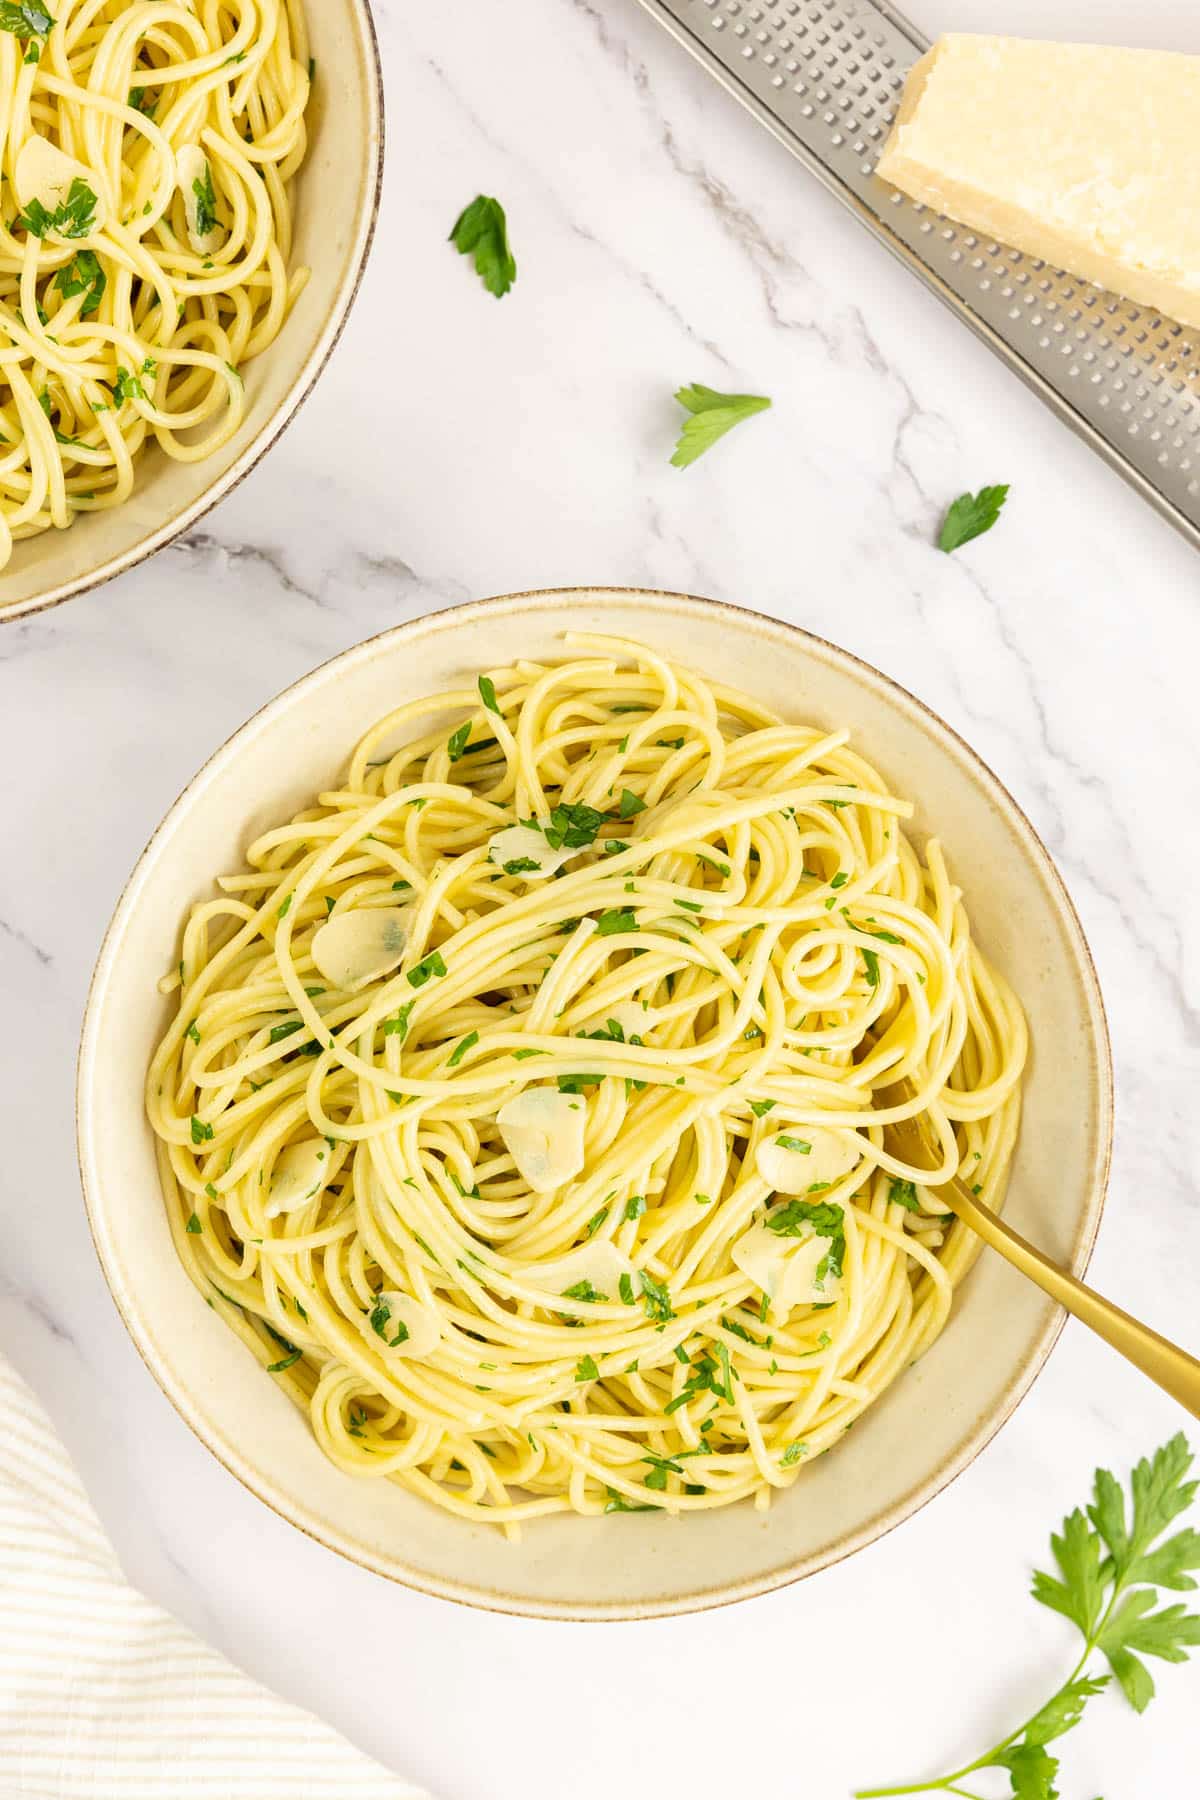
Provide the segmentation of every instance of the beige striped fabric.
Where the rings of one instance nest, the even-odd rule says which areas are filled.
[[[72,1463],[29,1389],[0,1357],[0,1800],[268,1800],[428,1800],[421,1792],[365,1758],[320,1721],[269,1693],[127,1585]]]

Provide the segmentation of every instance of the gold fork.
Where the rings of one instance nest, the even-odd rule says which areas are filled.
[[[1042,1253],[976,1197],[957,1174],[934,1190],[954,1214],[1028,1279],[1095,1332],[1195,1416],[1200,1419],[1200,1361],[1085,1285]],[[884,1145],[890,1154],[915,1168],[930,1169],[941,1165],[943,1157],[923,1113],[883,1126]],[[912,1100],[917,1092],[913,1083],[904,1078],[874,1089],[879,1100],[889,1108]]]

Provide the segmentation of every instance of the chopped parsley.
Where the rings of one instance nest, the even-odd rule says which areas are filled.
[[[583,1280],[563,1291],[562,1297],[589,1303],[605,1303],[608,1298],[607,1294],[598,1291],[589,1280]]]
[[[811,1154],[812,1145],[809,1141],[784,1134],[779,1134],[774,1141],[783,1149],[797,1152],[806,1155]]]
[[[502,712],[498,703],[494,684],[490,677],[482,676],[478,678],[478,689],[482,703],[486,709],[498,715]]]
[[[84,250],[78,252],[72,261],[59,271],[54,285],[67,298],[82,294],[84,298],[79,315],[81,319],[90,317],[97,311],[107,287],[107,276],[95,252]]]
[[[544,830],[546,841],[552,849],[572,849],[588,847],[594,843],[600,827],[606,820],[606,815],[589,805],[578,803],[560,803],[553,808],[549,823]]]
[[[217,226],[216,199],[212,176],[211,164],[205,163],[204,177],[195,179],[191,185],[196,204],[195,223],[196,236],[202,238],[212,233]]]
[[[192,1143],[196,1145],[212,1140],[214,1135],[213,1126],[200,1120],[196,1115],[192,1115],[190,1123]]]
[[[603,936],[626,932],[633,932],[639,929],[633,911],[627,908],[621,909],[609,909],[601,913],[597,921],[597,934]]]
[[[203,1228],[200,1219],[194,1210],[189,1217],[186,1224],[185,1229],[188,1234],[200,1234]]]
[[[442,977],[447,973],[446,966],[440,952],[434,950],[407,972],[407,979],[410,985],[415,988],[422,987],[431,977]]]
[[[644,1215],[647,1203],[644,1195],[634,1195],[627,1200],[624,1211],[624,1218],[628,1221],[635,1221]]]
[[[760,1118],[775,1107],[777,1103],[773,1098],[750,1102],[750,1108],[755,1117]]]
[[[449,739],[447,745],[450,761],[455,763],[465,753],[471,730],[471,722],[467,721],[454,732]]]
[[[646,802],[639,797],[626,787],[622,791],[619,803],[619,817],[624,821],[647,809]]]
[[[448,1060],[448,1067],[452,1068],[457,1066],[469,1050],[479,1042],[479,1032],[474,1030],[461,1040]]]
[[[384,1036],[398,1035],[403,1041],[407,1034],[409,1016],[416,1001],[412,1000],[400,1008],[397,1013],[384,1019],[382,1027]]]
[[[95,229],[96,194],[81,177],[75,177],[69,187],[66,200],[51,212],[36,198],[31,200],[18,221],[31,234],[43,239],[50,231],[69,239],[87,237]]]
[[[598,1378],[599,1372],[597,1364],[591,1355],[585,1355],[577,1364],[574,1378],[576,1383],[580,1383]]]
[[[921,1210],[921,1205],[914,1182],[907,1180],[893,1179],[890,1184],[888,1198],[890,1203],[897,1204],[909,1211],[916,1212]]]
[[[817,1266],[814,1277],[817,1287],[823,1287],[826,1275],[842,1276],[845,1250],[844,1211],[840,1205],[793,1199],[767,1216],[764,1221],[767,1228],[781,1237],[804,1237],[816,1235],[830,1239],[830,1247]]]
[[[408,1340],[411,1335],[407,1326],[401,1319],[396,1318],[394,1334],[389,1336],[388,1327],[393,1317],[393,1309],[389,1301],[377,1298],[369,1316],[369,1322],[372,1329],[389,1347],[394,1347]]]

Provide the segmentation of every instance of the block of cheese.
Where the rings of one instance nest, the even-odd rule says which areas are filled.
[[[955,34],[942,37],[913,68],[878,173],[905,193],[988,237],[1013,246],[1187,324],[1200,327],[1200,56],[1084,45]]]

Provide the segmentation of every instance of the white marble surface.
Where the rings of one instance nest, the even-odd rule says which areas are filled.
[[[0,882],[3,1144],[0,1166],[0,1343],[35,1385],[65,1434],[133,1578],[248,1668],[450,1800],[597,1800],[614,1792],[779,1794],[838,1800],[856,1783],[936,1769],[994,1739],[1063,1669],[1069,1634],[1025,1597],[1030,1565],[1100,1459],[1122,1466],[1179,1427],[1179,1411],[1072,1325],[1033,1394],[976,1467],[898,1534],[802,1587],[714,1615],[638,1627],[545,1625],[474,1614],[388,1587],[309,1542],[251,1499],[190,1436],[139,1362],[106,1295],[84,1223],[73,1153],[72,1086],[77,1028],[91,963],[122,880],[159,816],[200,762],[258,704],[332,652],[421,611],[492,592],[589,581],[668,586],[730,598],[809,626],[882,666],[960,728],[1018,796],[1058,858],[1094,945],[1115,1037],[1119,1122],[1111,1197],[1094,1279],[1176,1337],[1198,1339],[1200,975],[1192,924],[1200,877],[1195,672],[1200,663],[1200,562],[627,0],[461,0],[451,8],[378,0],[389,97],[389,182],[376,252],[354,319],[323,383],[276,452],[192,537],[104,590],[0,632],[0,755],[8,772]],[[1067,1745],[1066,1800],[1182,1800],[1195,1787],[1197,1670],[1164,1669],[1148,1720],[1107,1697]],[[1004,27],[1200,49],[1200,17],[1169,0],[1008,0]],[[676,384],[693,379],[773,394],[776,405],[686,474],[669,469]],[[480,188],[504,199],[522,272],[512,297],[492,302],[443,242],[457,208]],[[963,487],[1009,479],[1013,498],[998,530],[952,560],[929,548],[939,509]],[[996,27],[982,0],[925,0],[925,26]]]

